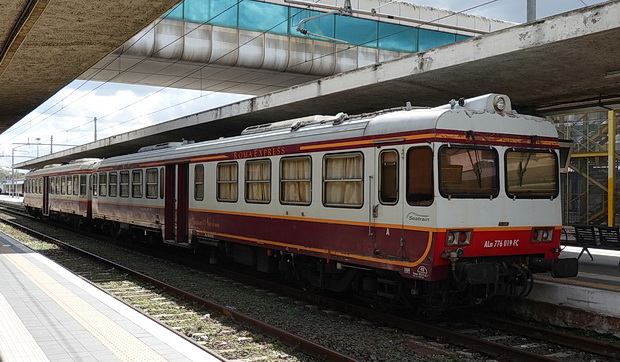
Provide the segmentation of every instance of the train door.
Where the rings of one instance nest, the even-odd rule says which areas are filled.
[[[49,176],[43,176],[42,195],[42,202],[43,200],[42,208],[42,212],[44,216],[49,216],[50,214],[49,200],[50,184]]]
[[[379,147],[375,149],[375,161],[374,180],[370,186],[372,191],[370,217],[371,221],[370,228],[374,243],[374,253],[380,255],[405,256],[405,252],[402,248],[403,228],[403,195],[401,183],[403,146],[395,147]]]
[[[182,244],[189,245],[188,234],[188,221],[189,203],[188,199],[189,165],[186,163],[182,164],[171,164],[165,166],[165,192],[164,196],[165,202],[165,213],[164,240],[169,243]]]

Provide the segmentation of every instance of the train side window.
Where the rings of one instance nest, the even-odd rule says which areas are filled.
[[[109,176],[109,183],[108,196],[112,197],[116,197],[118,193],[118,177],[117,172],[110,172],[108,176]]]
[[[325,155],[323,162],[323,202],[325,206],[336,207],[361,207],[363,204],[363,158],[361,153],[350,153],[348,154],[341,154]]]
[[[99,174],[99,196],[105,197],[106,195],[107,197],[107,186],[108,188],[107,179],[107,173],[103,172],[102,172],[100,173]]]
[[[66,189],[67,181],[65,176],[61,176],[61,186],[60,191],[61,195],[65,195],[66,193]]]
[[[143,188],[142,179],[143,171],[141,170],[133,170],[132,173],[132,197],[135,198],[142,198],[143,193],[142,188]]]
[[[72,193],[73,187],[72,176],[66,176],[66,195],[71,195]]]
[[[127,171],[121,171],[120,174],[120,197],[129,197],[129,172]]]
[[[165,175],[164,168],[160,168],[159,173],[159,193],[160,199],[163,199],[165,194]]]
[[[271,164],[270,160],[252,160],[245,163],[246,174],[245,181],[246,192],[245,193],[245,201],[253,203],[269,203],[271,199]]]
[[[217,201],[236,202],[238,197],[237,195],[238,183],[238,164],[235,162],[230,162],[226,163],[219,163],[217,166]]]
[[[99,175],[96,173],[92,173],[94,174],[91,174],[92,195],[93,197],[97,197],[98,196],[99,182]]]
[[[55,190],[55,179],[54,177],[50,177],[49,179],[50,183],[50,189],[49,193],[52,194],[54,194]]]
[[[399,193],[399,174],[398,167],[399,155],[396,150],[387,150],[381,152],[379,156],[380,160],[379,179],[379,198],[381,203],[392,205],[398,203]]]
[[[73,195],[77,195],[79,194],[80,184],[79,176],[77,175],[73,175],[72,178],[73,178],[72,182],[73,190]]]
[[[158,196],[158,168],[151,168],[146,170],[146,197],[152,199],[156,199]]]
[[[197,201],[202,201],[204,198],[204,165],[200,164],[196,164],[194,170],[194,199]]]
[[[296,157],[282,158],[280,168],[280,202],[283,204],[306,205],[310,205],[311,201],[311,158],[308,156]]]
[[[419,147],[409,149],[407,153],[407,194],[406,196],[408,204],[418,206],[427,206],[432,204],[434,199],[433,183],[433,150],[429,147]]]
[[[80,196],[84,196],[86,195],[87,185],[87,179],[86,175],[80,175],[79,178],[79,194]]]

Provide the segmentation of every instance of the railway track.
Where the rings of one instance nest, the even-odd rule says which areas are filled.
[[[436,323],[418,322],[408,319],[380,313],[366,308],[311,294],[243,276],[239,276],[229,271],[223,271],[229,276],[223,277],[211,275],[210,279],[219,279],[225,283],[240,284],[233,280],[241,280],[244,288],[252,290],[257,287],[247,286],[246,283],[252,283],[268,290],[288,295],[297,300],[302,309],[317,308],[316,305],[329,307],[332,314],[346,318],[359,318],[371,324],[376,324],[382,329],[395,328],[402,337],[402,347],[412,355],[441,355],[452,358],[480,360],[478,353],[504,359],[519,361],[589,360],[606,361],[618,360],[620,353],[618,346],[524,325],[516,329],[507,329],[508,321],[488,320],[482,325],[483,318],[473,317],[475,324],[465,318],[466,313],[458,313],[459,317],[450,322]],[[156,309],[149,309],[151,314],[163,317],[172,316],[180,320],[181,324],[195,317],[191,312],[183,311],[172,312]],[[236,308],[224,305],[211,310],[217,310],[224,315],[232,315]],[[126,296],[145,295],[145,291],[129,289],[123,292]],[[359,352],[349,357],[341,357],[358,360],[367,360]],[[194,333],[197,340],[209,334],[198,331]],[[465,351],[450,347],[455,345],[463,347]],[[148,300],[159,298],[149,294]],[[262,289],[258,290],[254,289],[257,293],[264,293]],[[170,325],[179,327],[171,321]],[[565,346],[578,347],[570,349]],[[541,337],[552,337],[545,340]]]
[[[102,257],[6,219],[2,217],[2,221],[37,239],[52,243],[61,247],[45,253],[59,263],[129,305],[143,312],[159,323],[177,332],[189,337],[198,345],[220,354],[223,360],[290,359],[305,360],[305,357],[294,357],[294,354],[302,353],[313,357],[318,360],[349,361],[355,360],[342,354],[239,312],[228,306],[221,305],[202,297],[187,292],[160,280],[146,275],[141,272]],[[255,343],[256,338],[250,330],[255,330],[260,333],[274,338],[290,348],[294,353],[288,357],[281,347],[272,349],[271,344]],[[227,335],[231,338],[221,338]]]

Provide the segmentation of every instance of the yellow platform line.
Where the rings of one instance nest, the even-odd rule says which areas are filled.
[[[549,275],[537,274],[533,277],[537,280],[553,282],[563,284],[573,285],[583,287],[587,287],[596,289],[600,289],[613,291],[620,292],[620,286],[611,285],[585,281],[576,279],[568,278],[554,278]]]
[[[115,355],[122,361],[166,361],[159,354],[139,339],[130,333],[58,282],[41,269],[20,254],[6,254],[5,257],[10,261],[39,288],[43,291]]]

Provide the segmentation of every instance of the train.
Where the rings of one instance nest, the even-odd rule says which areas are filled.
[[[112,236],[126,235],[133,240],[204,251],[206,263],[239,263],[260,272],[275,273],[306,288],[354,294],[376,306],[400,305],[418,310],[435,311],[457,306],[473,305],[497,298],[522,298],[532,290],[534,273],[549,273],[556,278],[573,277],[579,272],[576,258],[559,258],[562,226],[559,191],[559,140],[554,124],[544,119],[515,112],[507,95],[494,93],[468,99],[462,98],[434,108],[406,106],[357,115],[312,116],[251,126],[236,136],[200,142],[172,142],[143,147],[135,153],[100,159],[82,159],[32,170],[26,177],[24,205],[31,214],[83,225]]]
[[[0,183],[0,195],[5,195],[15,197],[24,197],[24,179],[17,180],[13,180],[7,179]]]

